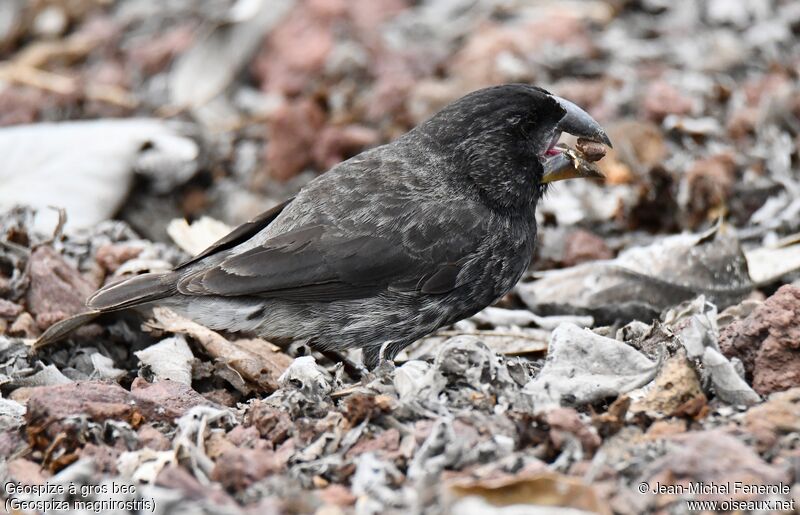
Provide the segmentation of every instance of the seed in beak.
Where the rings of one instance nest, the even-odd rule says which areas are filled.
[[[606,153],[606,149],[605,145],[599,142],[589,140],[585,138],[577,138],[576,149],[581,153],[583,158],[590,162],[594,162],[598,161],[604,157]]]

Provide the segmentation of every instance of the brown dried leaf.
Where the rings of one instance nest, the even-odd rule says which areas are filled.
[[[474,480],[470,478],[465,478],[451,481],[447,486],[451,494],[459,498],[470,496],[478,496],[493,506],[532,505],[573,508],[600,514],[610,514],[611,510],[599,496],[594,487],[577,478],[549,472],[492,479]],[[456,507],[459,502],[455,502],[453,513],[457,513]]]
[[[145,328],[162,330],[169,332],[188,335],[198,342],[209,355],[233,368],[245,379],[264,391],[271,392],[278,388],[278,379],[291,363],[292,359],[280,351],[278,347],[262,339],[242,339],[231,342],[218,333],[188,319],[182,317],[165,307],[156,307],[153,311],[154,319],[145,323]]]

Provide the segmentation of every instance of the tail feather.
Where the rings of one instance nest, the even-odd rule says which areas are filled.
[[[103,313],[119,310],[147,303],[167,297],[177,292],[176,285],[177,274],[173,272],[161,272],[141,275],[106,287],[93,294],[87,301],[87,306],[90,310],[59,322],[49,327],[33,345],[33,349],[37,350],[63,339],[75,330]]]
[[[50,326],[36,341],[33,345],[33,350],[37,351],[64,338],[80,327],[90,322],[102,313],[98,311],[90,311],[81,313],[60,321]]]
[[[159,272],[140,275],[113,285],[107,286],[93,294],[87,301],[87,306],[93,310],[102,311],[112,311],[131,307],[167,297],[177,292],[176,285],[177,274],[173,272]]]

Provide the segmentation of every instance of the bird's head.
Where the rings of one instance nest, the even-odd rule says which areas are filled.
[[[578,166],[570,149],[555,146],[563,132],[610,147],[611,143],[603,128],[585,111],[573,103],[539,88],[523,84],[510,84],[482,89],[469,94],[450,104],[418,127],[417,131],[425,135],[432,146],[453,161],[453,167],[458,175],[474,183],[486,201],[500,209],[517,208],[536,202],[548,183],[564,179],[587,177],[603,177],[593,166]]]

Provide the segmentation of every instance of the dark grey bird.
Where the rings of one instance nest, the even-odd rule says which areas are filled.
[[[550,181],[595,174],[577,161],[572,151],[555,146],[562,131],[610,146],[610,141],[599,124],[579,107],[540,88],[518,83],[479,90],[459,99],[392,143],[368,150],[336,166],[307,184],[297,195],[238,228],[200,254],[168,272],[141,275],[99,290],[86,302],[91,311],[51,327],[40,340],[39,346],[62,336],[97,314],[150,304],[163,305],[212,329],[252,333],[278,343],[301,340],[320,350],[363,349],[363,363],[371,369],[382,359],[392,359],[404,347],[441,327],[473,315],[510,291],[530,265],[536,234],[535,208]]]

